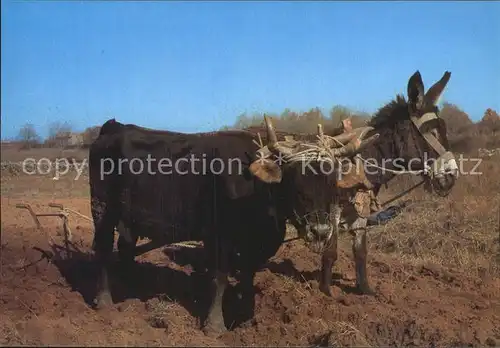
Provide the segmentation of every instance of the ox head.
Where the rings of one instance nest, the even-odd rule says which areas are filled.
[[[447,138],[445,121],[439,117],[439,110],[437,103],[451,76],[450,72],[445,72],[441,79],[434,84],[425,94],[424,91],[424,85],[419,70],[410,77],[408,84],[408,108],[409,118],[412,124],[416,147],[414,150],[416,156],[423,165],[422,167],[426,170],[427,188],[432,188],[437,193],[443,196],[447,195],[451,190],[458,175],[458,167],[454,156],[450,149],[449,143]]]
[[[318,125],[318,131],[317,140],[309,142],[296,140],[286,136],[284,141],[278,141],[270,120],[264,116],[267,133],[267,145],[259,144],[260,148],[257,152],[257,159],[250,166],[250,172],[262,182],[279,184],[279,191],[284,212],[297,229],[299,234],[313,251],[320,252],[324,244],[315,241],[327,239],[333,231],[333,221],[331,217],[334,195],[332,190],[335,186],[336,172],[340,167],[340,160],[345,157],[352,156],[361,151],[379,136],[376,134],[367,139],[363,139],[367,132],[374,128],[367,127],[333,137],[327,136],[323,134],[321,125]]]

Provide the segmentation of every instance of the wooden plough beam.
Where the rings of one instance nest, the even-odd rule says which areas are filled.
[[[51,246],[55,244],[51,235],[45,230],[40,222],[39,217],[46,217],[53,216],[60,217],[63,222],[63,227],[65,246],[67,251],[69,251],[69,245],[72,239],[72,234],[71,230],[69,226],[68,215],[68,210],[64,208],[62,204],[53,203],[49,203],[48,206],[53,208],[57,208],[61,211],[54,213],[35,213],[30,204],[16,204],[16,208],[28,210],[36,225],[37,229],[38,229],[46,233],[48,241]]]

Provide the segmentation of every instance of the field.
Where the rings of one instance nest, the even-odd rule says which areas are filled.
[[[30,203],[37,212],[49,212],[48,202],[57,202],[90,217],[87,176],[74,181],[75,173],[71,172],[57,181],[51,174],[34,176],[2,170],[1,194],[0,345],[222,345],[369,346],[403,346],[500,345],[500,161],[498,155],[484,159],[476,170],[483,174],[461,176],[451,196],[439,199],[418,190],[403,198],[412,201],[404,212],[386,225],[370,229],[369,276],[377,296],[362,296],[352,293],[354,274],[350,238],[346,235],[341,237],[332,290],[334,297],[328,298],[318,291],[317,271],[321,257],[312,253],[299,241],[287,242],[256,276],[255,319],[240,325],[216,340],[205,336],[198,328],[197,313],[202,300],[195,290],[199,280],[189,276],[189,258],[194,249],[182,249],[178,251],[156,250],[138,257],[139,265],[132,271],[136,278],[128,288],[113,293],[115,305],[110,309],[97,312],[90,308],[88,295],[95,277],[89,255],[92,232],[92,224],[74,214],[69,217],[77,249],[69,260],[49,247],[46,235],[37,229],[27,211],[15,208],[17,203]],[[44,156],[60,156],[43,154],[39,150],[25,151],[10,150],[2,152],[2,161]],[[40,218],[44,227],[58,243],[62,243],[60,219],[52,217]],[[411,178],[397,178],[382,195],[382,202],[411,184]],[[227,300],[228,325],[232,325],[231,310],[238,306],[236,291]],[[117,275],[112,282],[124,282]]]

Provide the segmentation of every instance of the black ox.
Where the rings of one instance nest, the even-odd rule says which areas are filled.
[[[203,326],[206,333],[219,333],[225,330],[222,312],[222,298],[228,283],[227,275],[239,271],[243,294],[253,302],[253,279],[258,268],[274,255],[284,240],[286,220],[297,217],[307,217],[307,230],[316,233],[323,233],[334,230],[329,215],[332,208],[335,175],[329,175],[329,166],[335,157],[353,155],[377,137],[361,140],[369,129],[362,131],[343,148],[337,148],[335,142],[320,139],[316,142],[278,141],[270,121],[265,117],[268,145],[258,144],[255,134],[243,131],[230,131],[196,134],[185,134],[148,129],[111,120],[103,124],[98,137],[90,148],[89,159],[91,207],[95,230],[93,246],[100,272],[95,302],[98,309],[111,303],[108,275],[114,240],[114,227],[120,232],[120,261],[125,266],[135,257],[134,248],[138,237],[147,237],[159,246],[176,242],[198,240],[204,243],[203,261],[212,280],[212,303]]]

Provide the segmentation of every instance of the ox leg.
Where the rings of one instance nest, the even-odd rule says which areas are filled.
[[[127,281],[131,281],[135,279],[134,274],[136,244],[138,238],[133,236],[132,238],[132,242],[128,242],[120,233],[117,244],[118,248],[119,268],[118,268],[122,279]]]
[[[370,288],[367,275],[367,243],[366,228],[367,218],[359,218],[352,224],[353,242],[352,248],[355,260],[356,276],[356,287],[358,291],[363,294],[373,295],[374,291]]]
[[[109,268],[111,264],[114,238],[113,223],[105,218],[96,229],[94,240],[94,248],[97,266],[99,273],[97,283],[97,294],[94,300],[94,303],[97,309],[104,308],[112,304],[112,299],[109,284]]]
[[[213,247],[206,248],[212,258],[213,262],[209,269],[209,273],[211,280],[211,303],[208,311],[208,315],[203,330],[207,335],[212,335],[216,336],[221,334],[227,330],[225,326],[222,307],[224,294],[227,288],[229,271],[228,266],[228,255],[229,249],[220,241]]]
[[[205,325],[204,329],[205,333],[210,334],[218,335],[226,331],[226,330],[222,308],[223,300],[224,293],[227,287],[228,283],[228,273],[217,270],[215,276],[212,281],[212,293],[214,293],[211,305],[209,309],[208,316]]]
[[[255,270],[246,270],[241,272],[239,281],[240,285],[241,293],[241,305],[239,313],[240,314],[241,322],[243,322],[254,317],[255,303],[255,293],[254,286]]]
[[[133,232],[131,228],[127,226],[120,220],[117,227],[119,234],[117,245],[118,249],[118,255],[121,265],[126,269],[134,263],[135,257],[135,249],[137,242],[138,238],[131,232]],[[124,233],[132,237],[132,241],[128,242],[124,236]]]

